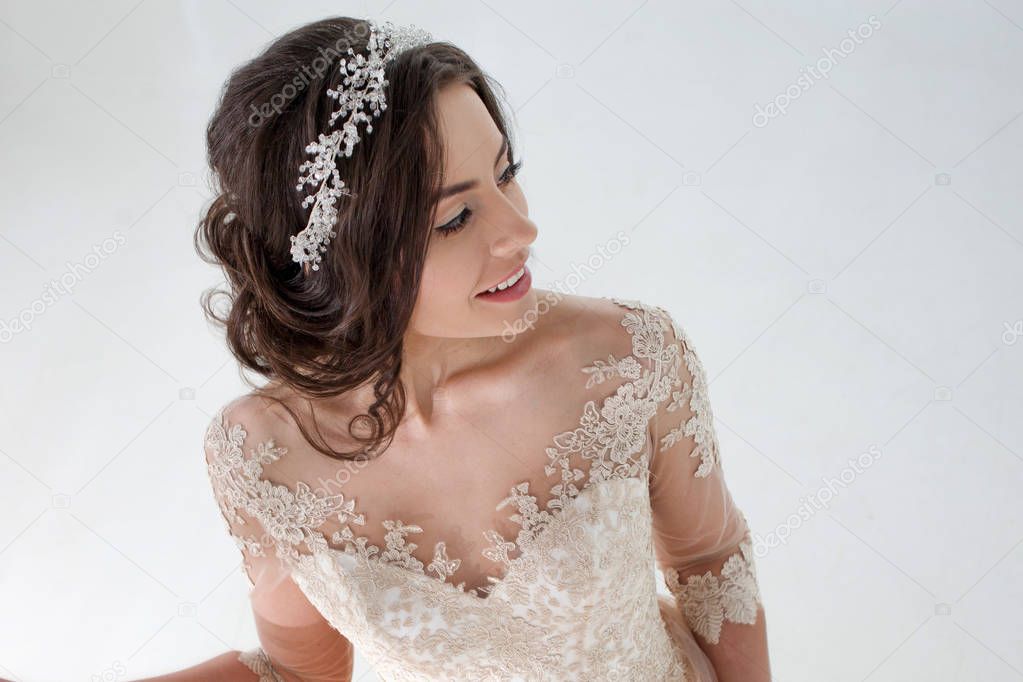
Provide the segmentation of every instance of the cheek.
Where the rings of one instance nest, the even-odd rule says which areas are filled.
[[[475,268],[468,260],[468,256],[460,253],[458,249],[437,245],[441,247],[431,251],[424,266],[421,286],[417,300],[418,312],[436,319],[443,318],[455,313],[460,313],[474,290],[476,283],[474,277]]]
[[[457,267],[457,262],[453,264],[446,259],[436,259],[430,258],[424,267],[421,284],[410,322],[413,329],[422,334],[434,336],[453,336],[464,327],[466,318],[471,314],[468,298],[473,290],[474,282],[466,282],[466,274],[471,271],[465,267]]]

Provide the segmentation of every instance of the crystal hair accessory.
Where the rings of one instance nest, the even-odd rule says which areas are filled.
[[[336,157],[341,154],[350,158],[354,145],[359,141],[358,124],[365,121],[367,134],[372,133],[372,120],[387,108],[384,88],[389,84],[385,77],[385,65],[405,50],[433,41],[429,33],[412,25],[400,26],[388,21],[381,24],[368,19],[370,31],[366,55],[355,54],[350,46],[347,51],[350,58],[341,58],[340,67],[343,77],[338,90],[328,89],[327,94],[340,103],[330,117],[328,127],[333,126],[338,118],[345,116],[342,126],[328,135],[322,133],[304,149],[315,157],[301,164],[297,191],[303,191],[306,184],[317,187],[316,192],[305,197],[302,204],[303,208],[313,205],[306,227],[291,238],[293,261],[302,264],[310,261],[313,270],[317,270],[329,239],[337,235],[333,229],[338,216],[337,203],[342,195],[351,195],[340,176],[336,164]],[[368,103],[372,115],[363,111]]]

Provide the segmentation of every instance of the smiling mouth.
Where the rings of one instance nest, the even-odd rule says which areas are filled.
[[[495,286],[480,292],[476,295],[478,296],[496,293],[512,287],[522,279],[525,275],[525,264],[524,264]]]

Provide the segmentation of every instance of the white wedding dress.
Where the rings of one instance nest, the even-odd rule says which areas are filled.
[[[615,341],[578,368],[580,404],[563,406],[574,427],[555,434],[532,434],[529,423],[514,425],[525,439],[547,444],[506,458],[510,467],[464,466],[484,455],[460,452],[454,469],[433,468],[400,477],[383,468],[390,452],[360,463],[330,459],[294,439],[286,442],[255,396],[243,396],[220,408],[205,434],[205,450],[212,489],[244,560],[261,646],[240,655],[261,680],[277,680],[284,669],[304,680],[336,679],[339,661],[358,649],[382,680],[716,680],[704,648],[716,646],[723,628],[756,623],[761,604],[747,522],[726,488],[703,369],[685,331],[659,306],[613,298],[593,300],[616,311]],[[503,490],[484,515],[472,510],[480,490]],[[657,593],[656,567],[661,568],[670,597]]]

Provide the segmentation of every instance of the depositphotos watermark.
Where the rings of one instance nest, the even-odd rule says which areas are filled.
[[[127,674],[127,669],[123,662],[116,660],[101,672],[92,674],[89,678],[90,682],[114,682],[123,679]]]
[[[837,477],[823,478],[823,485],[806,497],[802,498],[798,509],[789,515],[785,521],[765,535],[754,534],[754,556],[761,559],[773,548],[787,543],[792,534],[819,511],[828,509],[831,502],[838,494],[840,489],[847,488],[870,467],[880,459],[883,453],[877,445],[871,444],[864,453],[860,454],[855,460],[851,458],[847,460],[848,466],[844,467]]]
[[[251,104],[250,108],[252,112],[248,118],[248,124],[252,127],[258,127],[274,115],[280,115],[285,107],[314,80],[321,79],[334,62],[339,60],[353,44],[353,36],[365,40],[368,36],[368,26],[360,22],[335,41],[333,46],[316,48],[320,56],[313,59],[311,64],[303,65],[296,69],[294,77],[282,87],[280,91],[271,96],[269,101],[261,105]]]
[[[1023,338],[1023,317],[1011,324],[1008,322],[1003,322],[1004,330],[1001,336],[1002,342],[1006,345],[1012,346],[1021,338]]]
[[[629,235],[620,229],[614,237],[603,244],[597,244],[596,253],[592,253],[583,264],[572,263],[572,272],[562,280],[558,280],[551,285],[556,291],[551,291],[537,299],[536,305],[525,312],[522,317],[511,323],[504,321],[505,328],[501,335],[503,340],[509,343],[526,330],[534,327],[538,318],[548,312],[562,301],[566,295],[576,292],[585,280],[611,261],[623,248],[631,243]]]
[[[870,15],[867,20],[854,29],[847,30],[848,38],[842,40],[837,48],[822,48],[824,56],[818,59],[815,64],[801,68],[799,77],[781,93],[765,106],[756,103],[752,122],[755,127],[761,128],[767,125],[770,120],[786,113],[792,101],[798,98],[820,80],[829,78],[830,73],[838,61],[852,53],[866,39],[871,37],[882,25],[875,15]]]
[[[108,237],[95,247],[78,262],[67,261],[65,265],[66,271],[57,279],[53,279],[45,285],[42,294],[27,305],[14,317],[8,320],[0,319],[0,344],[7,344],[17,335],[31,329],[35,321],[63,297],[71,295],[77,283],[83,280],[86,275],[97,269],[102,262],[126,243],[127,239],[120,231],[115,230],[112,237]]]

